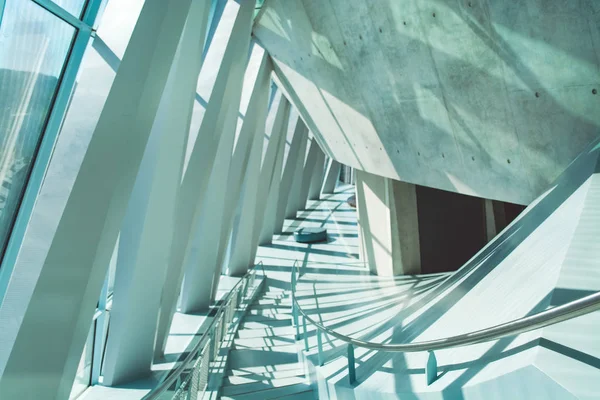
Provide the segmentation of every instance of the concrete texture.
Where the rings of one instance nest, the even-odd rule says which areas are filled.
[[[273,57],[277,78],[328,156],[354,168],[416,184],[520,204],[528,204],[542,192],[598,133],[600,125],[600,95],[592,93],[600,90],[600,10],[594,1],[525,0],[514,3],[474,0],[470,2],[414,0],[366,2],[359,0],[296,1],[266,0],[253,30],[254,34]]]
[[[361,258],[372,273],[381,276],[390,276],[410,274],[416,274],[421,272],[421,252],[419,242],[419,224],[417,208],[417,197],[415,185],[401,182],[357,170],[356,196],[361,254]]]

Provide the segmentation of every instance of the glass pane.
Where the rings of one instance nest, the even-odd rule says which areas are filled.
[[[81,16],[84,6],[87,2],[87,0],[52,0],[52,2],[57,4],[70,13],[79,18]]]
[[[28,177],[61,74],[75,31],[72,27],[31,1],[17,0],[7,0],[0,28],[0,255],[3,253]]]

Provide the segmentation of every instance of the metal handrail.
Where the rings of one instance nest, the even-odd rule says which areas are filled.
[[[297,324],[297,311],[304,317],[304,324],[308,321],[324,332],[351,345],[368,349],[395,352],[413,352],[426,351],[433,355],[433,351],[487,342],[531,331],[571,319],[596,311],[600,310],[600,291],[560,306],[558,306],[533,315],[521,318],[491,327],[467,333],[434,340],[401,344],[382,344],[355,339],[337,332],[312,319],[300,306],[295,295],[297,282],[295,275],[298,261],[297,259],[292,268],[292,300],[295,313],[295,320]],[[305,337],[306,341],[306,328],[304,328]],[[319,354],[322,351],[319,345]]]
[[[176,369],[165,379],[149,393],[141,399],[144,400],[155,400],[170,388],[190,366],[209,338],[209,334],[219,319],[220,315],[226,311],[228,304],[231,299],[233,294],[238,288],[240,284],[250,277],[251,274],[256,273],[256,267],[260,265],[262,268],[264,276],[264,269],[263,262],[261,261],[246,272],[246,273],[234,286],[220,303],[218,308],[211,322],[196,345],[177,369]]]

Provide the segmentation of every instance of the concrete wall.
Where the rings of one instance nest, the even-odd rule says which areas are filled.
[[[384,276],[389,276],[411,274],[417,274],[421,272],[420,260],[419,231],[417,212],[417,199],[414,185],[409,184],[357,170],[356,194],[358,215],[360,256],[373,274]]]
[[[544,190],[600,130],[600,7],[595,1],[523,0],[518,2],[406,0],[367,2],[360,0],[299,1],[267,0],[254,27],[254,34],[273,57],[277,77],[328,155],[349,166],[407,182],[491,199],[527,204]]]

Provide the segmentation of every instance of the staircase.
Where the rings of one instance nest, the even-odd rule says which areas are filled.
[[[237,334],[228,358],[228,370],[223,382],[220,399],[315,399],[314,394],[304,373],[304,365],[298,354],[301,350],[294,337],[295,329],[292,325],[291,296],[289,291],[275,288],[267,288],[265,292],[255,300],[248,310]]]

